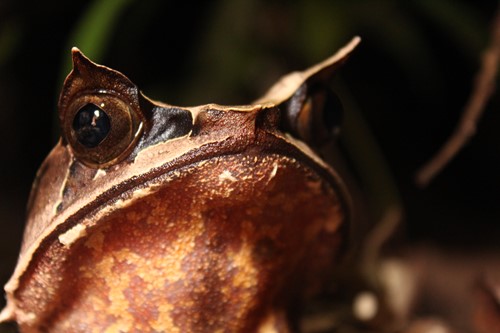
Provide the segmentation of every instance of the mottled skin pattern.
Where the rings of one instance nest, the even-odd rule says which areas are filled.
[[[58,105],[64,136],[40,168],[30,199],[27,225],[17,267],[6,288],[7,305],[0,315],[0,321],[16,320],[22,332],[239,332],[284,333],[297,331],[297,311],[305,296],[321,287],[323,280],[335,263],[345,238],[349,216],[349,199],[339,176],[304,142],[287,133],[308,126],[308,117],[299,117],[306,102],[308,114],[325,111],[308,98],[309,87],[327,80],[360,40],[356,39],[331,58],[303,72],[293,73],[282,80],[254,105],[229,107],[213,104],[189,108],[176,107],[148,100],[128,78],[112,69],[92,63],[77,50],[73,50],[74,69],[67,79]],[[80,142],[72,124],[75,114],[87,103],[102,107],[117,127],[96,147],[89,148]]]
[[[320,231],[329,223],[328,232],[336,234],[341,218],[337,199],[332,189],[313,172],[301,166],[295,160],[274,155],[258,157],[235,155],[211,160],[202,165],[186,167],[164,187],[106,218],[72,249],[60,284],[64,289],[61,302],[47,317],[47,329],[57,332],[257,332],[269,316],[285,310],[290,299],[299,297],[295,277],[297,267],[314,249],[314,241]],[[332,253],[337,252],[334,243]],[[207,177],[214,173],[218,177]],[[287,190],[295,195],[287,195]]]

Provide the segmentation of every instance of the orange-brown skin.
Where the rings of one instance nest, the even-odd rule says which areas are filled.
[[[291,332],[294,324],[289,311],[302,298],[307,286],[316,284],[326,268],[316,264],[316,259],[334,264],[344,237],[348,215],[348,199],[339,176],[302,142],[284,133],[281,128],[284,104],[301,84],[314,80],[319,80],[351,51],[358,40],[323,64],[287,78],[254,105],[227,107],[212,104],[193,108],[176,108],[146,99],[123,74],[92,63],[78,52],[74,53],[75,69],[66,82],[59,106],[65,135],[41,167],[31,197],[29,215],[19,262],[13,277],[6,287],[8,303],[0,320],[16,320],[22,332]],[[80,106],[75,100],[116,108],[123,105],[133,113],[132,136],[123,136],[127,142],[104,141],[104,148],[87,152],[71,132],[72,116]],[[159,107],[169,117],[170,110],[192,118],[192,124],[181,121],[176,136],[166,138],[153,136],[160,120],[154,114]],[[116,113],[121,122],[123,109]],[[180,119],[172,117],[173,124]]]
[[[342,220],[341,205],[332,188],[315,173],[299,164],[295,160],[277,155],[251,156],[233,155],[214,159],[180,169],[178,175],[167,174],[153,182],[167,185],[103,219],[73,246],[67,257],[68,264],[61,271],[60,280],[52,284],[61,299],[51,311],[43,314],[46,327],[56,332],[101,332],[105,331],[178,332],[254,332],[266,317],[279,310],[284,310],[297,289],[295,277],[297,267],[314,249],[314,241],[320,231],[327,230],[334,238],[339,237],[338,229]],[[28,299],[41,292],[29,287],[19,291],[19,298]],[[64,245],[56,241],[49,248],[46,256],[63,250]],[[331,251],[336,253],[338,242],[332,244]],[[42,262],[39,271],[44,269]]]

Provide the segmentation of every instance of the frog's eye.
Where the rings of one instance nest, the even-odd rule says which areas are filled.
[[[110,119],[106,112],[97,106],[91,103],[89,103],[81,108],[74,117],[72,128],[79,143],[88,148],[93,148],[99,145],[108,135],[110,131]]]
[[[70,105],[63,121],[63,129],[74,153],[78,159],[89,166],[98,167],[107,166],[118,161],[127,156],[131,149],[142,128],[141,120],[126,102],[111,94],[100,94],[94,95],[90,94],[79,97]]]
[[[320,146],[332,139],[335,135],[339,127],[342,116],[342,106],[339,99],[327,85],[319,83],[311,86],[303,84],[288,101],[284,103],[283,107],[285,113],[282,119],[284,129],[288,131],[308,143],[314,146]]]

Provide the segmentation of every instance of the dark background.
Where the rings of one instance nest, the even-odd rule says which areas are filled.
[[[414,182],[415,171],[434,154],[455,127],[472,88],[481,53],[488,44],[490,26],[498,1],[417,0],[411,1],[381,0],[337,1],[257,1],[237,0],[193,2],[115,0],[111,1],[26,1],[0,0],[0,284],[4,284],[14,268],[24,225],[24,209],[31,183],[37,168],[56,141],[58,129],[55,124],[57,96],[64,76],[69,72],[70,46],[77,45],[94,60],[123,72],[149,96],[176,105],[194,105],[215,102],[222,104],[245,104],[256,98],[280,76],[292,70],[302,69],[324,59],[357,34],[364,40],[333,84],[346,107],[347,123],[341,143],[368,198],[374,222],[389,204],[401,204],[405,210],[405,233],[408,243],[424,242],[467,251],[500,248],[500,118],[498,93],[490,100],[473,139],[427,189],[419,189]]]

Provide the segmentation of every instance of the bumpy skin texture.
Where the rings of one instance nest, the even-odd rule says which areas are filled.
[[[251,156],[231,155],[192,165],[179,170],[175,175],[168,174],[153,182],[161,185],[160,189],[105,217],[72,247],[58,281],[52,285],[61,299],[49,313],[43,313],[45,329],[56,332],[217,332],[255,332],[271,316],[285,310],[289,301],[297,298],[298,284],[303,276],[296,269],[305,265],[315,250],[314,242],[321,231],[332,235],[331,254],[335,253],[340,243],[338,229],[342,220],[341,205],[332,188],[313,171],[300,165],[296,160],[276,155]],[[20,298],[28,299],[41,293],[30,286],[19,293]],[[40,262],[33,273],[36,281],[43,275],[45,262]],[[62,250],[63,245],[56,241],[48,249],[47,256]]]
[[[13,276],[5,288],[8,304],[0,316],[0,321],[16,320],[22,332],[289,332],[295,328],[290,312],[307,292],[321,284],[320,278],[327,270],[323,263],[333,266],[344,238],[348,217],[348,196],[339,177],[303,142],[283,132],[283,120],[287,115],[300,113],[300,102],[289,103],[296,91],[301,91],[300,101],[307,99],[303,87],[326,79],[358,43],[356,39],[330,59],[303,72],[293,73],[282,80],[254,105],[229,107],[212,104],[193,108],[181,108],[148,100],[123,74],[91,62],[74,49],[74,69],[66,81],[59,104],[64,136],[40,168],[30,199],[28,219],[19,261]],[[76,141],[71,126],[74,113],[87,102],[107,108],[126,105],[126,110],[108,110],[114,121],[125,121],[122,115],[131,111],[134,135],[125,142],[106,142],[86,156],[87,150]],[[299,109],[288,111],[289,105],[298,105]],[[111,151],[114,158],[106,161],[106,154]]]

